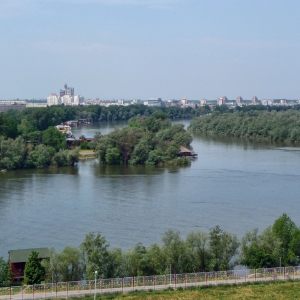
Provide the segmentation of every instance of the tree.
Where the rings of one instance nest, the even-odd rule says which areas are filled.
[[[27,262],[26,263],[24,273],[24,280],[25,284],[37,284],[42,282],[45,278],[46,273],[45,269],[42,265],[39,256],[38,258],[39,253],[34,251],[33,250],[31,254],[29,257]]]
[[[186,271],[187,269],[187,256],[186,249],[184,241],[180,238],[179,231],[167,230],[163,236],[162,240],[164,244],[163,246],[163,250],[165,258],[166,263],[165,268],[168,272],[170,264],[172,269],[173,273],[182,273]]]
[[[67,144],[66,143],[66,138],[65,134],[61,133],[60,131],[55,128],[51,126],[42,133],[42,140],[44,145],[50,146],[56,149],[57,151],[61,149],[66,149]]]
[[[1,258],[0,256],[0,286],[4,286],[8,285],[10,281],[13,277],[13,275],[10,268],[10,264],[9,261],[5,261],[2,256]]]
[[[189,256],[189,260],[191,263],[191,267],[193,272],[200,272],[209,271],[209,267],[211,256],[209,249],[209,238],[207,233],[200,231],[195,231],[197,232],[193,232],[189,233],[186,239],[186,244],[190,254]]]
[[[276,237],[272,231],[271,227],[269,227],[260,235],[258,235],[258,229],[254,229],[254,230],[246,233],[241,242],[241,250],[239,262],[240,264],[245,265],[251,268],[273,267],[278,266],[281,246],[281,241]]]
[[[294,222],[285,214],[284,214],[273,223],[272,231],[277,238],[281,241],[281,247],[280,256],[282,265],[286,266],[296,264],[298,259],[297,256],[299,256],[300,252],[299,248],[300,244],[300,234],[299,230]]]
[[[212,256],[211,264],[211,268],[215,271],[226,270],[230,269],[231,264],[230,263],[233,258],[237,253],[239,245],[236,235],[227,232],[223,230],[218,226],[210,229],[209,236],[209,250]]]
[[[72,247],[68,246],[63,249],[63,251],[59,253],[55,253],[56,258],[55,256],[54,260],[55,262],[54,266],[55,268],[55,273],[59,276],[57,276],[59,281],[64,281],[62,282],[71,281],[78,281],[82,279],[84,274],[84,262],[82,253],[79,249]]]
[[[108,269],[109,261],[109,253],[108,249],[109,245],[106,241],[105,237],[102,237],[100,232],[96,233],[92,232],[87,234],[85,238],[80,247],[83,252],[84,258],[86,265],[86,275],[87,279],[93,279],[94,277],[95,271],[97,271],[100,278],[107,278]]]

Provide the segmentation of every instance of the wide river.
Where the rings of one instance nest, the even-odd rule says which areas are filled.
[[[160,243],[163,233],[168,229],[179,230],[183,237],[190,231],[201,230],[207,231],[216,225],[241,237],[248,231],[256,227],[262,230],[271,225],[282,213],[286,213],[298,224],[298,215],[300,207],[299,194],[300,171],[299,167],[300,157],[300,149],[264,143],[254,143],[233,139],[199,136],[194,136],[193,146],[199,157],[187,168],[162,168],[138,166],[103,166],[94,161],[84,161],[73,167],[54,169],[12,171],[0,174],[0,256],[7,258],[7,250],[35,247],[52,246],[61,251],[65,245],[78,246],[83,240],[86,233],[100,231],[112,247],[120,247],[125,250],[134,246],[140,241],[147,246],[155,242]],[[106,134],[116,126],[123,127],[126,123],[115,123],[95,124],[79,128],[73,131],[77,138],[82,134],[93,135],[96,131]],[[187,126],[189,121],[182,121]]]

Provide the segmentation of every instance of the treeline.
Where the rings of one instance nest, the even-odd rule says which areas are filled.
[[[298,265],[300,254],[300,230],[288,215],[284,214],[274,222],[273,226],[269,227],[259,234],[257,229],[247,233],[241,240],[237,239],[236,235],[223,230],[218,226],[212,228],[209,232],[197,231],[189,233],[184,240],[177,231],[169,230],[163,235],[161,246],[155,243],[148,247],[138,243],[134,248],[124,252],[119,248],[111,249],[105,238],[99,233],[88,233],[79,248],[66,247],[60,252],[51,249],[50,259],[42,262],[41,267],[44,271],[44,278],[46,282],[51,282],[53,277],[54,281],[76,281],[84,278],[93,279],[96,270],[100,278],[106,278],[140,276],[164,274],[173,273],[183,273],[228,270],[239,264],[252,268],[287,266]],[[10,275],[8,263],[0,258],[0,283],[4,284]]]
[[[221,113],[217,111],[209,115],[201,117],[197,117],[192,120],[189,128],[195,132],[199,132],[244,138],[262,140],[266,140],[282,142],[286,142],[298,144],[300,141],[300,111],[291,109],[284,111],[280,111],[254,110],[252,109],[247,111],[238,111]]]
[[[82,119],[90,118],[95,122],[102,121],[107,121],[128,120],[135,116],[149,116],[155,112],[162,112],[166,114],[169,119],[174,119],[191,118],[209,113],[211,109],[207,106],[195,109],[191,108],[169,107],[150,107],[140,104],[141,105],[117,106],[112,106],[106,107],[97,105],[81,106],[73,106],[75,107],[61,105],[57,106],[52,106],[44,108],[28,108],[22,111],[10,110],[4,115],[15,124],[12,127],[15,131],[6,135],[1,132],[1,118],[0,121],[0,135],[4,135],[8,137],[15,137],[18,133],[17,125],[22,123],[35,129],[41,131],[45,130],[50,126],[54,126],[69,120]]]
[[[100,163],[107,164],[149,164],[154,165],[164,163],[180,165],[189,164],[190,160],[184,157],[178,158],[181,145],[188,147],[192,141],[192,136],[184,129],[184,125],[180,124],[172,125],[166,114],[160,112],[156,112],[148,117],[134,117],[129,120],[129,126],[120,130],[118,129],[104,136],[96,135],[93,142],[89,146],[94,149]]]

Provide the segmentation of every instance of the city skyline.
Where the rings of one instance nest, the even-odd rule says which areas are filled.
[[[298,14],[300,3],[295,1],[247,0],[243,1],[231,0],[226,1],[214,0],[210,1],[194,0],[55,0],[5,0],[0,3],[0,26],[2,47],[0,53],[2,59],[0,99],[44,99],[53,92],[58,93],[56,87],[67,81],[77,88],[76,93],[92,99],[147,99],[151,97],[160,97],[164,100],[185,97],[189,99],[216,99],[225,95],[230,99],[235,99],[240,95],[245,99],[251,99],[256,94],[261,99],[299,99],[298,74],[300,63],[298,56],[300,45]]]

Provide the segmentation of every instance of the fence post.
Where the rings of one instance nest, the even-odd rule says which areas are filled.
[[[145,276],[143,276],[143,285],[145,291]]]
[[[256,268],[255,271],[255,281],[256,283],[257,270]]]
[[[176,290],[176,282],[177,276],[178,275],[174,274],[174,278],[175,288]]]
[[[166,275],[164,275],[164,287],[166,287]]]
[[[32,286],[33,296],[33,300],[34,298],[34,283]]]
[[[80,282],[78,280],[78,294],[80,297]]]
[[[266,282],[266,268],[264,268],[264,278]]]
[[[153,282],[154,286],[154,290],[155,292],[156,280],[156,275],[154,275],[154,281]]]
[[[68,296],[69,286],[69,282],[67,282],[67,298],[68,300]]]
[[[58,287],[58,283],[56,281],[56,298],[57,300]]]
[[[208,279],[207,276],[207,272],[205,272],[206,286],[207,284]]]
[[[295,267],[293,267],[293,280],[295,280]]]
[[[132,282],[132,287],[134,292],[135,281],[134,283],[135,279],[134,278],[136,277],[133,277]]]
[[[186,290],[187,283],[186,274],[184,275],[185,277],[185,288]]]
[[[122,295],[124,292],[124,278],[122,278]]]
[[[244,277],[245,281],[246,283],[246,268],[244,272],[244,275],[245,279]]]
[[[286,278],[286,267],[284,267],[284,281]]]
[[[44,296],[46,300],[46,283],[44,283]]]
[[[10,300],[12,295],[12,289],[10,285]]]
[[[100,294],[102,294],[102,279],[100,279]]]

